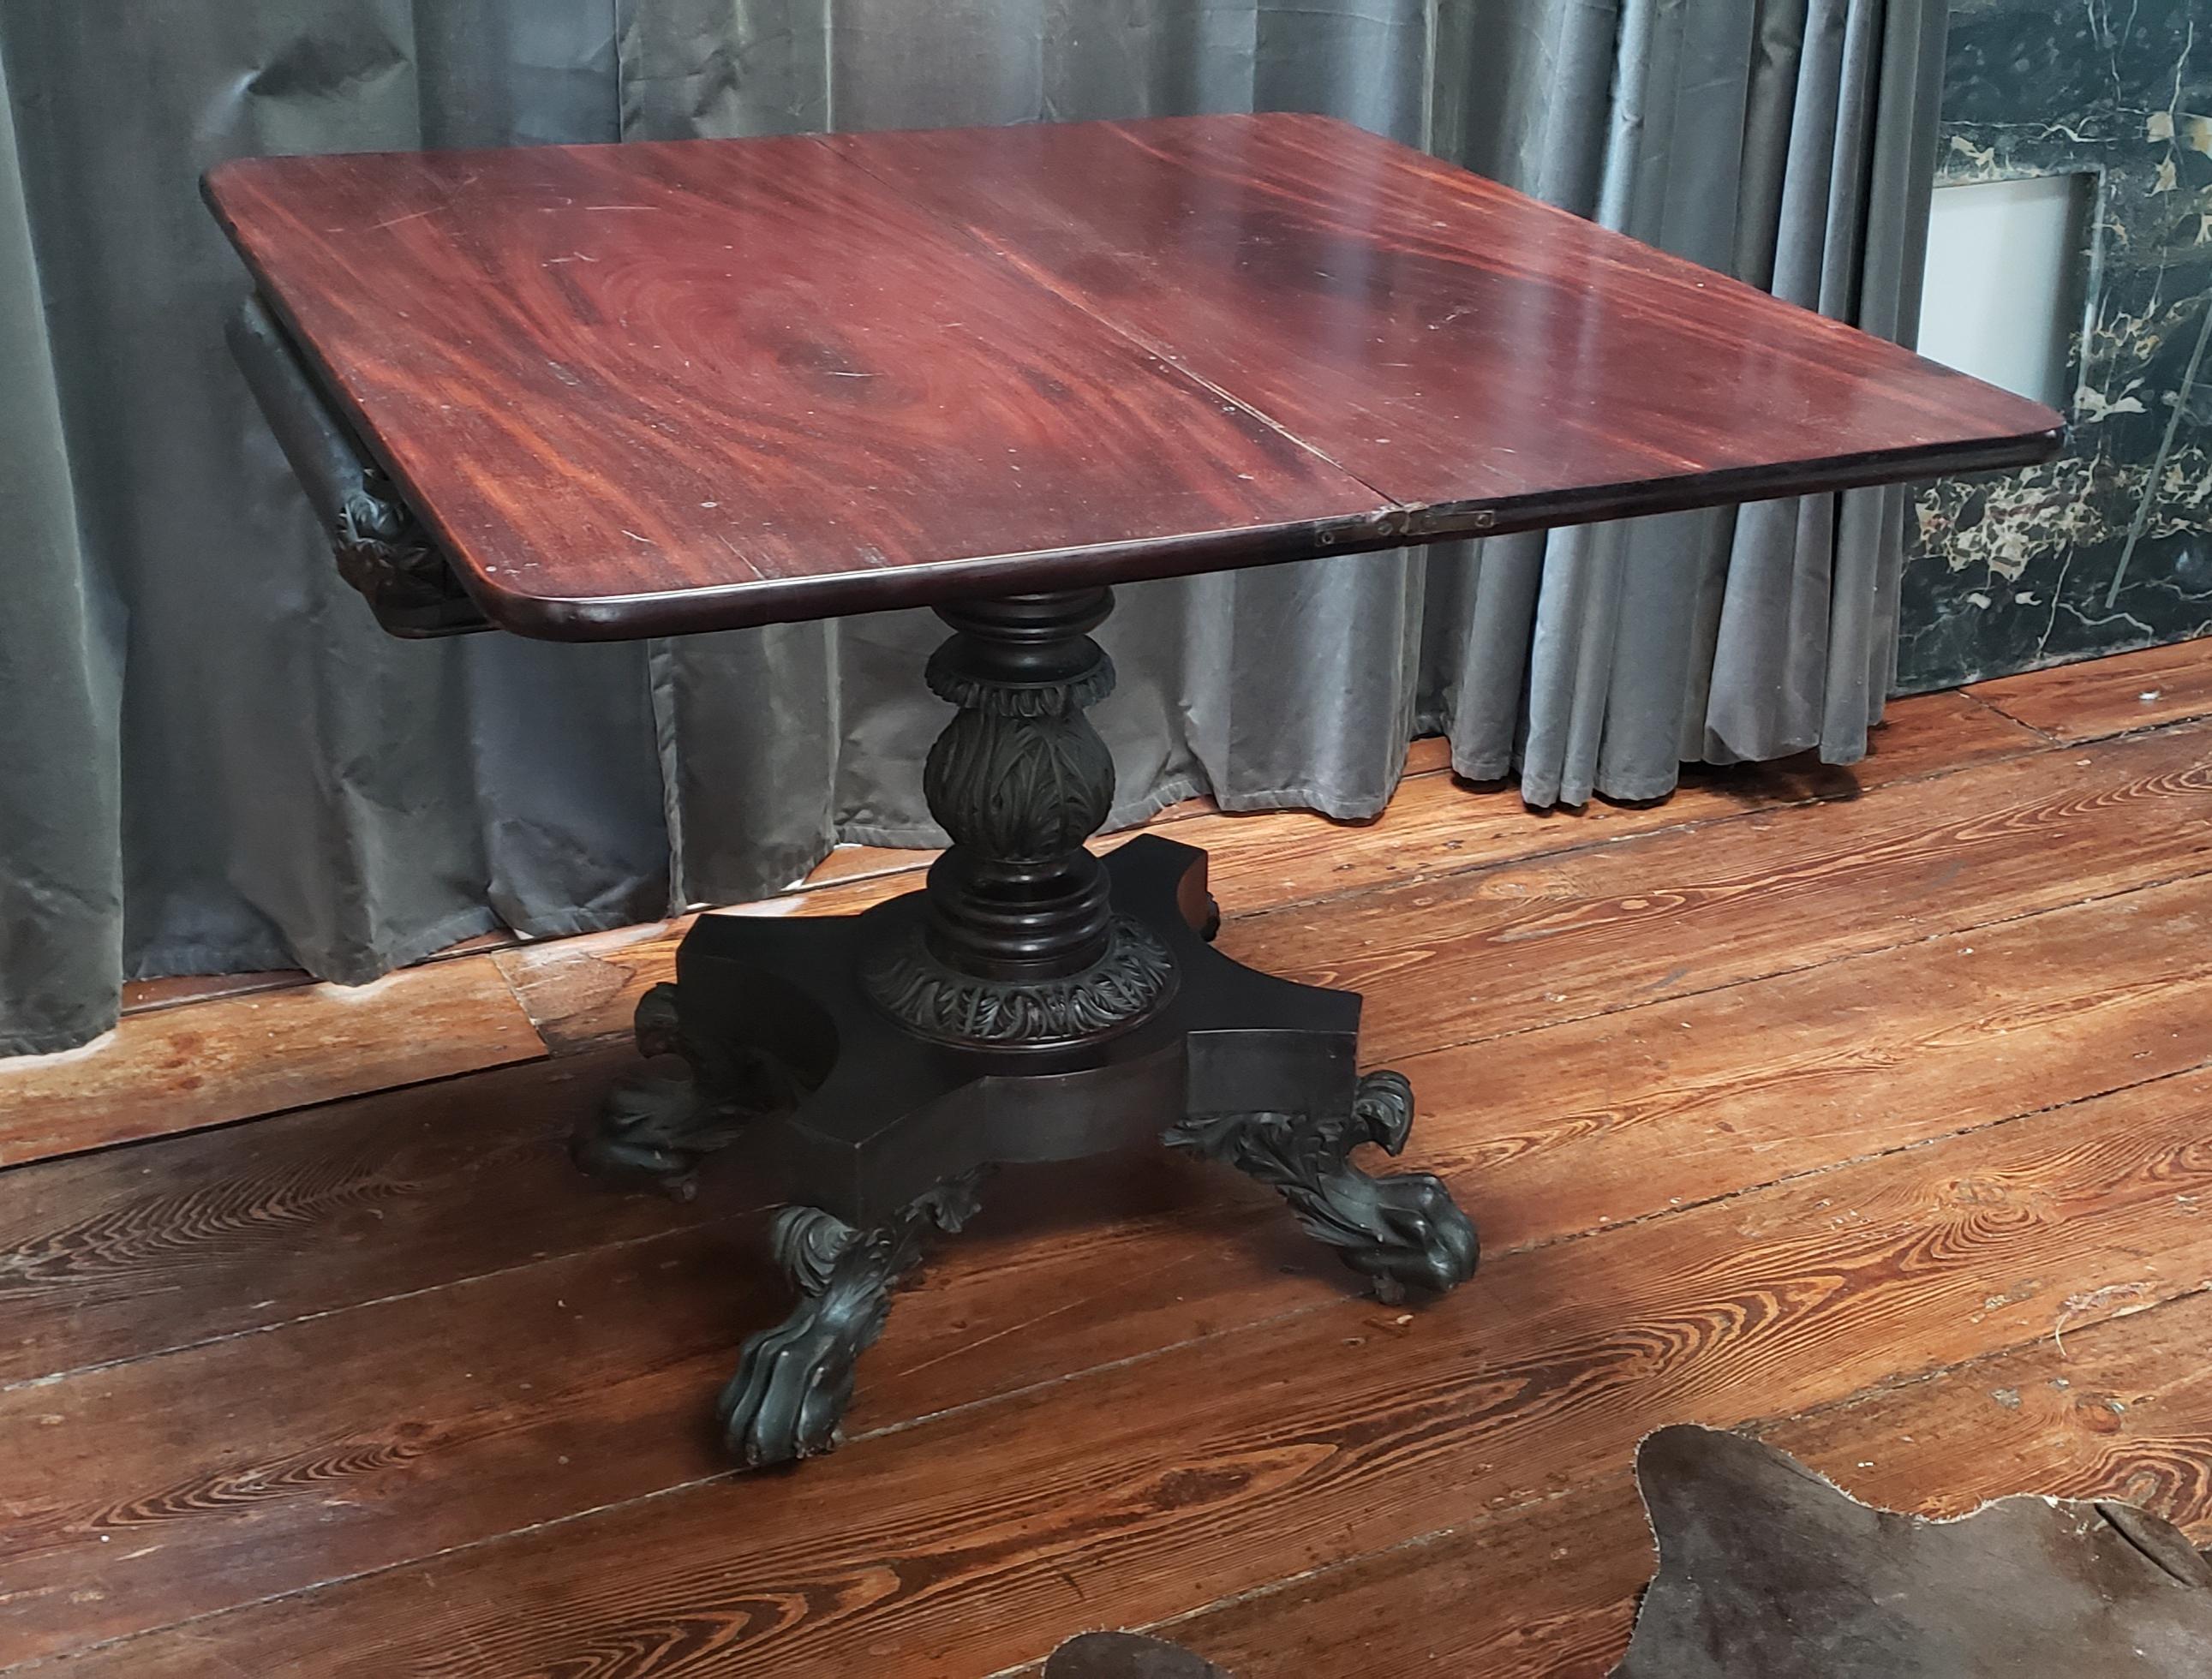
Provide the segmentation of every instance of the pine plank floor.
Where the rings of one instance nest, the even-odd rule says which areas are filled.
[[[1790,763],[1699,775],[1668,803],[1538,818],[1418,744],[1397,800],[1370,824],[1180,807],[1162,818],[1213,852],[1228,950],[1277,970],[1367,991],[1370,1056],[1413,1077],[1420,1110],[1408,1161],[1446,1175],[1485,1233],[1483,1271],[1448,1301],[1381,1307],[1242,1178],[1170,1158],[1001,1177],[982,1217],[898,1301],[835,1456],[787,1475],[728,1474],[705,1414],[739,1339],[783,1309],[739,1161],[685,1204],[604,1193],[573,1178],[560,1144],[629,1058],[615,1037],[639,989],[664,975],[681,924],[463,953],[385,982],[374,1004],[272,976],[247,989],[165,982],[97,1049],[1,1069],[0,1292],[0,1669],[87,1676],[945,1676],[1030,1674],[1060,1639],[1097,1626],[1161,1628],[1245,1676],[1601,1675],[1619,1656],[1651,1552],[1627,1469],[1642,1433],[1680,1419],[1753,1428],[1869,1499],[1950,1514],[2013,1489],[2132,1497],[2212,1536],[2212,642],[1905,701],[1855,770]],[[848,849],[764,913],[833,913],[908,887],[925,855]]]
[[[1983,683],[1968,690],[1975,699],[2056,740],[2075,742],[2136,731],[2212,711],[2212,642],[2199,639]]]
[[[0,1166],[225,1122],[412,1081],[432,1080],[546,1055],[541,1037],[490,955],[424,965],[359,988],[307,984],[222,992],[192,1007],[158,1008],[127,1014],[106,1037],[77,1050],[0,1061]]]

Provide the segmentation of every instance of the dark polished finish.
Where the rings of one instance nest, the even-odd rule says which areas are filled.
[[[1402,1147],[1411,1099],[1395,1074],[1357,1075],[1358,996],[1281,981],[1246,968],[1213,950],[1204,853],[1147,835],[1112,852],[1103,866],[1113,914],[1146,931],[1172,964],[1174,986],[1135,1023],[1072,1043],[979,1049],[936,1039],[897,1023],[869,995],[863,976],[872,954],[925,931],[931,892],[911,893],[854,917],[702,916],[678,948],[673,1037],[715,1047],[728,1065],[780,1067],[803,1092],[788,1109],[762,1101],[738,1118],[696,1086],[670,1085],[665,1122],[639,1127],[635,1093],[621,1092],[582,1158],[679,1178],[741,1129],[746,1174],[803,1205],[783,1228],[787,1258],[868,1232],[837,1288],[808,1302],[765,1342],[790,1373],[770,1373],[756,1349],[723,1398],[722,1427],[747,1462],[769,1463],[828,1450],[850,1388],[849,1365],[880,1328],[879,1288],[913,1263],[914,1208],[990,1165],[1066,1161],[1174,1142],[1213,1154],[1280,1188],[1308,1228],[1395,1299],[1407,1284],[1449,1289],[1474,1268],[1474,1233],[1437,1181],[1423,1173],[1370,1179],[1346,1163],[1350,1149],[1368,1140]],[[805,1393],[804,1425],[791,1420]]]
[[[678,948],[677,982],[648,990],[636,1012],[637,1043],[648,1059],[681,1058],[681,1074],[653,1068],[619,1087],[574,1147],[585,1171],[689,1196],[704,1159],[744,1137],[747,1163],[802,1203],[781,1214],[775,1240],[803,1299],[787,1321],[750,1341],[718,1411],[730,1448],[750,1466],[790,1462],[832,1449],[860,1356],[881,1332],[892,1284],[919,1261],[924,1228],[959,1229],[980,1173],[996,1164],[1060,1161],[1165,1142],[1236,1166],[1280,1190],[1306,1229],[1395,1302],[1411,1287],[1443,1293],[1473,1274],[1477,1237],[1441,1182],[1425,1172],[1369,1177],[1348,1157],[1363,1142],[1400,1153],[1413,1116],[1411,1088],[1392,1072],[1354,1079],[1358,999],[1256,975],[1208,947],[1219,921],[1199,852],[1152,837],[1134,840],[1103,862],[1084,846],[1111,805],[1113,762],[1084,712],[1112,685],[1112,665],[1091,635],[1112,606],[1104,589],[1015,598],[943,611],[953,631],[927,666],[930,687],[958,709],[929,754],[924,780],[932,810],[954,840],[919,891],[847,918],[702,917]]]
[[[336,520],[334,557],[342,578],[366,599],[380,624],[392,634],[422,636],[489,628],[411,512],[379,473],[365,474],[362,486],[347,496]]]
[[[1111,611],[1110,592],[1102,589],[979,603],[939,611],[955,631],[928,663],[927,680],[937,696],[961,708],[927,754],[923,782],[929,807],[953,843],[931,869],[921,922],[866,957],[863,978],[871,997],[908,1028],[942,1042],[980,1047],[1040,1046],[1091,1039],[1144,1018],[1171,988],[1173,966],[1162,943],[1137,922],[1112,913],[1104,868],[1083,843],[1106,819],[1115,784],[1111,755],[1084,713],[1113,687],[1112,663],[1089,634]]]
[[[717,1412],[731,1453],[753,1468],[796,1462],[835,1448],[840,1420],[853,1393],[856,1360],[881,1335],[896,1281],[921,1261],[923,1238],[930,1229],[957,1233],[975,1214],[982,1172],[978,1170],[932,1189],[879,1226],[860,1231],[815,1208],[789,1207],[777,1214],[772,1240],[776,1259],[802,1294],[800,1303],[784,1322],[750,1338],[743,1350],[739,1369],[720,1397]]]
[[[1475,1230],[1440,1179],[1425,1171],[1372,1177],[1349,1161],[1356,1147],[1374,1142],[1395,1158],[1408,1140],[1413,1113],[1412,1087],[1400,1074],[1381,1070],[1362,1078],[1349,1114],[1261,1111],[1194,1115],[1168,1131],[1167,1143],[1235,1166],[1280,1192],[1310,1235],[1336,1248],[1346,1266],[1372,1279],[1378,1299],[1401,1301],[1408,1287],[1442,1293],[1473,1276],[1480,1252]]]
[[[320,392],[289,339],[257,299],[247,299],[226,328],[230,348],[287,459],[330,536],[340,575],[365,598],[382,628],[397,636],[419,638],[490,628],[413,512]]]
[[[1322,546],[1386,540],[1394,510],[1369,487],[1048,292],[813,138],[249,161],[216,170],[209,193],[281,316],[501,628],[558,637],[620,638],[937,601],[1307,555]]]
[[[1340,121],[1281,114],[832,137],[826,143],[975,235],[1030,276],[1213,387],[1225,391],[1404,508],[1411,536],[1468,535],[1777,495],[1927,471],[1954,453],[1978,466],[2034,459],[2055,449],[2057,416],[1873,338]]]
[[[1118,1150],[1156,1147],[1168,1128],[1188,1116],[1268,1111],[1350,1117],[1359,1091],[1355,1060],[1359,1003],[1356,995],[1282,981],[1243,967],[1206,943],[1206,854],[1154,836],[1140,836],[1110,853],[1104,863],[1114,911],[1146,928],[1166,953],[1176,973],[1172,993],[1136,1024],[1073,1044],[983,1049],[938,1041],[897,1023],[869,995],[862,977],[868,955],[925,923],[927,893],[908,893],[854,917],[702,916],[679,947],[674,1001],[684,1040],[714,1044],[734,1065],[772,1061],[804,1092],[788,1109],[762,1103],[744,1136],[746,1168],[858,1227],[876,1226],[939,1183],[985,1165],[1066,1161]]]
[[[1107,916],[1103,946],[1096,960],[1066,975],[1032,978],[1007,978],[963,970],[945,960],[929,937],[944,907],[933,893],[925,918],[863,958],[863,982],[872,1001],[908,1029],[939,1041],[979,1048],[1048,1047],[1083,1042],[1138,1021],[1156,1007],[1175,982],[1172,963],[1163,946],[1146,928],[1125,916]]]
[[[1277,114],[848,137],[251,160],[216,170],[208,194],[275,308],[495,624],[526,635],[616,639],[1054,589],[2033,461],[2057,447],[2055,414],[1344,124]]]

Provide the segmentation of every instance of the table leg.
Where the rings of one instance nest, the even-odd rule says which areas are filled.
[[[876,1229],[860,1231],[817,1208],[787,1207],[777,1216],[771,1241],[778,1262],[800,1293],[800,1302],[783,1322],[746,1341],[738,1372],[723,1390],[716,1408],[729,1451],[753,1468],[790,1462],[830,1450],[854,1387],[856,1360],[881,1334],[897,1281],[919,1262],[928,1228],[956,1233],[974,1214],[981,1173],[979,1170],[937,1187]]]
[[[922,916],[866,957],[863,983],[881,1008],[913,1031],[933,1040],[981,1049],[1021,1049],[1093,1039],[1124,1028],[1151,1013],[1173,987],[1173,965],[1162,940],[1134,916],[1115,913],[1106,871],[1084,843],[1106,820],[1115,785],[1111,755],[1085,713],[1114,685],[1112,663],[1089,633],[1109,614],[1111,593],[1103,588],[978,603],[940,611],[955,631],[930,660],[926,678],[933,693],[960,708],[929,751],[923,776],[927,800],[953,843],[929,873]]]
[[[1357,1073],[1358,997],[1257,974],[1210,947],[1218,920],[1200,851],[1144,835],[1100,860],[1085,847],[1111,803],[1112,760],[1084,713],[1112,686],[1112,666],[1090,635],[1111,606],[1100,588],[943,608],[954,632],[929,662],[929,686],[959,709],[928,756],[924,789],[952,842],[921,890],[850,917],[701,917],[679,949],[675,985],[649,993],[639,1012],[640,1048],[685,1064],[629,1082],[575,1150],[586,1169],[686,1192],[704,1156],[741,1138],[750,1168],[779,1182],[796,1204],[778,1218],[776,1250],[803,1297],[788,1320],[750,1341],[720,1412],[731,1448],[750,1464],[785,1462],[830,1449],[852,1389],[853,1363],[882,1330],[891,1284],[918,1261],[925,1230],[959,1228],[984,1169],[1167,1144],[1227,1162],[1279,1189],[1303,1225],[1393,1300],[1409,1287],[1448,1291],[1474,1269],[1476,1234],[1439,1180],[1424,1172],[1370,1177],[1349,1157],[1367,1141],[1399,1153],[1412,1121],[1411,1090],[1398,1074]]]
[[[1166,1143],[1231,1165],[1279,1191],[1306,1232],[1338,1250],[1346,1266],[1370,1277],[1377,1297],[1389,1303],[1402,1300],[1408,1287],[1443,1293],[1474,1274],[1479,1252],[1474,1230],[1441,1180],[1426,1171],[1370,1176],[1350,1162],[1351,1151],[1363,1143],[1376,1143],[1395,1158],[1409,1136],[1413,1108],[1411,1087],[1402,1074],[1383,1069],[1362,1077],[1349,1114],[1253,1111],[1194,1115],[1168,1129]]]
[[[653,1064],[621,1080],[598,1117],[572,1139],[571,1155],[580,1170],[611,1183],[656,1189],[675,1199],[689,1200],[696,1194],[698,1171],[706,1159],[737,1141],[749,1125],[768,1114],[792,1110],[804,1099],[811,1083],[807,1069],[780,1055],[775,1047],[711,1033],[686,1032],[676,986],[662,982],[647,989],[634,1015],[634,1037],[641,1055]]]

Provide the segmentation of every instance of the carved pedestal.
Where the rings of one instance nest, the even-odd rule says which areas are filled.
[[[648,994],[638,1013],[640,1049],[666,1061],[617,1092],[576,1152],[586,1170],[688,1193],[702,1158],[741,1139],[748,1170],[769,1175],[793,1202],[776,1223],[776,1253],[802,1295],[788,1319],[749,1341],[720,1408],[730,1447],[749,1464],[783,1463],[830,1449],[860,1353],[881,1333],[893,1284],[919,1261],[925,1232],[961,1227],[992,1165],[1066,1160],[1164,1142],[1233,1165],[1280,1190],[1304,1226],[1395,1300],[1409,1287],[1447,1291],[1474,1270],[1476,1235],[1439,1180],[1425,1172],[1370,1177],[1349,1160],[1362,1142],[1402,1148],[1412,1117],[1411,1091],[1396,1074],[1357,1074],[1358,997],[1261,976],[1214,952],[1204,853],[1147,835],[1098,860],[1082,843],[1105,820],[1114,782],[1110,756],[1083,713],[1112,687],[1111,663],[1089,635],[1111,607],[1102,588],[943,609],[954,632],[929,663],[930,687],[960,709],[930,753],[924,782],[931,808],[954,841],[919,891],[848,918],[702,917],[678,950],[677,982]]]

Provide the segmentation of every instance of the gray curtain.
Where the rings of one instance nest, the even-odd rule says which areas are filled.
[[[840,840],[930,843],[918,765],[941,715],[915,680],[935,621],[908,613],[636,646],[557,647],[489,636],[416,645],[384,639],[343,586],[222,349],[220,322],[245,282],[196,197],[198,173],[224,156],[270,152],[715,135],[1260,108],[1329,110],[1879,332],[1908,333],[1930,169],[1944,15],[1941,0],[7,0],[0,15],[0,549],[9,569],[0,662],[0,1053],[67,1048],[111,1023],[124,977],[290,965],[355,982],[494,926],[555,935],[778,889]],[[1124,678],[1097,717],[1116,752],[1121,823],[1200,790],[1237,809],[1298,804],[1349,817],[1381,808],[1412,733],[1446,732],[1463,774],[1518,777],[1534,805],[1665,794],[1681,759],[1861,755],[1891,674],[1902,496],[1872,492],[1126,588],[1106,636]]]

